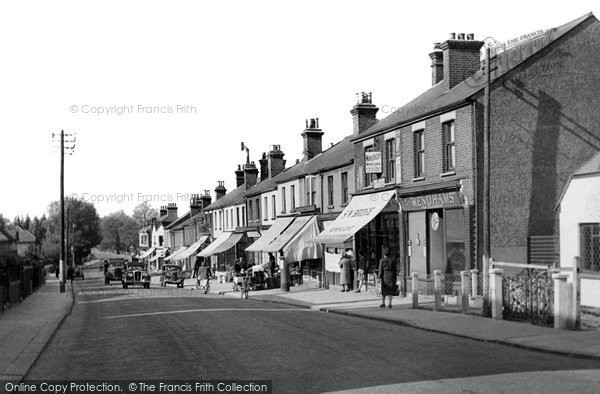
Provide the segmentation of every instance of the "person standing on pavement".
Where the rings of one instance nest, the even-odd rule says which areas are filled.
[[[351,249],[347,249],[349,250],[346,250],[346,254],[350,260],[349,273],[349,286],[347,290],[348,291],[352,291],[355,287],[355,282],[357,278],[357,262]]]
[[[365,285],[366,290],[366,283],[368,272],[368,260],[365,252],[362,250],[358,252],[357,269],[358,267],[357,275],[358,285],[355,291],[356,293],[361,292],[362,286]]]
[[[379,265],[379,277],[381,285],[382,303],[380,306],[381,308],[385,308],[385,298],[389,296],[389,301],[388,308],[392,309],[392,299],[396,292],[397,271],[395,263],[388,257],[389,250],[386,246],[383,249],[383,255],[381,259]]]
[[[350,274],[351,260],[347,253],[343,252],[341,259],[339,263],[340,269],[340,284],[342,288],[341,292],[349,291],[350,281]]]

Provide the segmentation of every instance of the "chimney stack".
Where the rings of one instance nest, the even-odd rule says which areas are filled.
[[[285,169],[286,160],[283,159],[284,155],[280,145],[273,145],[271,150],[268,154],[268,166],[269,178],[273,178],[283,172]]]
[[[269,178],[268,163],[268,161],[267,156],[265,152],[262,152],[262,157],[259,161],[260,169],[260,182],[261,182]]]
[[[167,207],[165,206],[161,206],[159,212],[159,218],[162,218],[167,215]]]
[[[190,201],[190,217],[192,217],[196,215],[201,212],[202,208],[202,202],[200,198],[199,194],[192,194]]]
[[[312,118],[310,119],[306,119],[306,127],[302,134],[304,145],[303,155],[305,160],[309,160],[316,156],[322,152],[322,135],[324,134],[319,127],[319,118]]]
[[[227,190],[224,186],[224,181],[218,181],[218,185],[215,189],[216,197],[217,202],[218,200],[226,195]]]
[[[173,222],[176,220],[177,220],[178,216],[177,212],[178,210],[176,203],[168,203],[167,208],[167,217],[168,221]]]
[[[245,177],[244,181],[246,189],[247,189],[257,184],[259,171],[256,167],[254,162],[250,162],[250,163],[244,165],[244,177]]]
[[[244,184],[244,170],[242,170],[240,165],[238,165],[238,167],[236,171],[235,170],[236,180],[236,187],[238,187]]]
[[[439,47],[443,53],[443,80],[446,90],[450,90],[457,85],[477,72],[480,68],[480,50],[484,43],[481,41],[476,41],[472,33],[466,35],[467,39],[465,39],[465,33],[459,33],[458,35],[451,33],[448,40],[443,43]]]
[[[211,204],[212,199],[210,194],[210,190],[205,190],[204,193],[204,195],[200,196],[202,207],[202,209],[206,208],[207,206]]]
[[[357,102],[350,112],[353,117],[353,136],[357,136],[372,126],[377,123],[376,115],[379,108],[372,103],[372,93],[361,92],[360,94],[357,94],[358,98]]]
[[[436,85],[438,83],[443,80],[444,76],[443,71],[443,52],[440,48],[441,43],[434,43],[433,52],[429,54],[431,59],[432,77],[432,85]]]

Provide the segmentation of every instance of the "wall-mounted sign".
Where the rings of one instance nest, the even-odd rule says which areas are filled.
[[[412,211],[429,209],[461,207],[463,200],[459,192],[453,191],[452,192],[436,193],[401,198],[402,207],[404,211]]]
[[[433,212],[433,213],[431,216],[431,227],[433,231],[437,231],[439,227],[439,217],[437,212]]]
[[[379,151],[375,152],[365,152],[365,169],[366,173],[382,173],[382,153]]]

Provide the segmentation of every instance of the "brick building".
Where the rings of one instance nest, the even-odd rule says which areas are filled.
[[[359,129],[354,139],[357,193],[368,193],[378,189],[393,189],[402,209],[397,255],[402,274],[414,271],[428,275],[437,269],[448,272],[477,267],[481,268],[483,220],[483,172],[484,98],[485,74],[480,61],[483,42],[475,40],[472,34],[460,34],[435,45],[432,54],[432,87],[386,118],[363,131]],[[491,81],[490,88],[490,185],[491,201],[490,220],[491,256],[500,261],[527,262],[530,237],[558,235],[558,219],[554,208],[570,174],[600,149],[600,86],[597,82],[599,75],[600,24],[593,15],[589,14],[510,47],[494,48],[490,62]],[[376,168],[375,174],[367,172],[367,168]]]

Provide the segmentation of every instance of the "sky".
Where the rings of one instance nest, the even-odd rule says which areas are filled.
[[[477,40],[491,37],[503,43],[524,34],[560,25],[590,12],[600,16],[598,1],[409,2],[393,1],[144,1],[34,1],[2,2],[0,8],[0,151],[3,164],[0,191],[0,214],[11,219],[18,215],[42,216],[51,202],[59,199],[60,151],[52,137],[62,130],[76,138],[73,155],[65,157],[65,193],[93,203],[101,216],[120,210],[130,214],[144,199],[157,208],[170,202],[178,203],[180,215],[188,210],[190,194],[214,189],[222,179],[229,191],[235,187],[234,169],[246,159],[239,142],[247,144],[254,162],[274,144],[281,145],[289,166],[302,156],[302,133],[307,118],[320,118],[324,148],[352,133],[351,109],[359,92],[372,92],[380,120],[431,86],[430,54],[434,43],[446,40],[449,33],[474,33]]]

